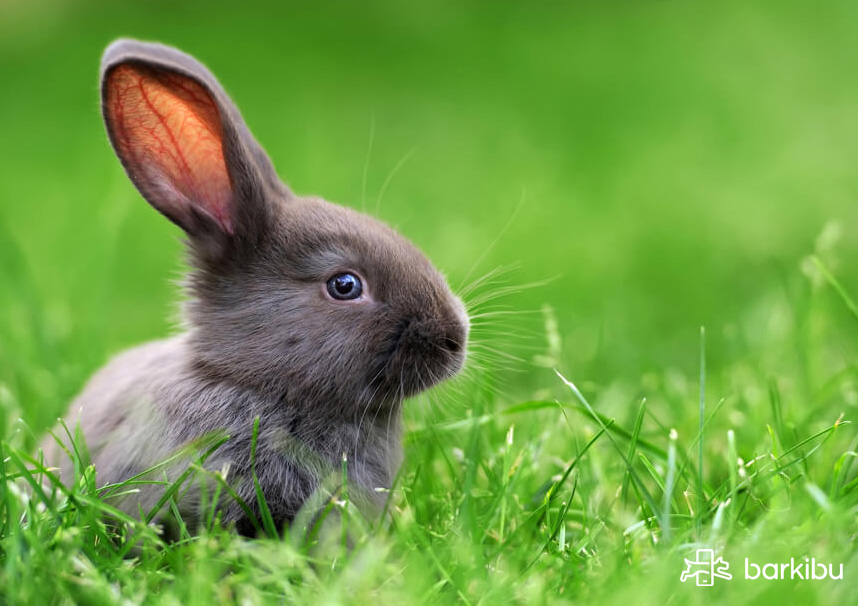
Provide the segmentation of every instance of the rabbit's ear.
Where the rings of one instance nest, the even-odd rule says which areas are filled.
[[[266,222],[264,188],[278,182],[269,160],[250,134],[237,110],[212,74],[195,59],[170,47],[121,39],[108,47],[103,57],[101,74],[102,110],[109,138],[131,180],[150,204],[194,237],[223,242],[234,236],[252,239]]]

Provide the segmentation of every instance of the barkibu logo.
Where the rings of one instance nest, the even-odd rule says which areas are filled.
[[[719,556],[716,560],[714,557],[714,550],[710,549],[698,549],[696,553],[696,560],[685,559],[686,568],[681,574],[680,580],[683,582],[692,577],[696,578],[696,582],[697,586],[712,586],[716,577],[727,580],[731,580],[732,576],[727,570],[730,564],[726,562]]]
[[[789,562],[757,564],[745,557],[745,580],[752,580],[762,579],[771,580],[821,580],[826,579],[843,580],[843,563],[840,564],[835,575],[835,565],[818,562],[813,558],[804,558],[804,562],[791,557]],[[686,568],[681,574],[680,578],[681,582],[685,582],[692,577],[696,579],[697,586],[713,586],[716,578],[731,580],[733,576],[728,572],[729,564],[719,556],[716,560],[713,549],[697,549],[695,560],[685,559]]]

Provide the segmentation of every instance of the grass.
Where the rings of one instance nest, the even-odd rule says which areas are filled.
[[[636,407],[622,392],[589,387],[591,401],[570,380],[557,373],[557,398],[508,404],[486,391],[482,376],[460,383],[461,393],[436,395],[469,403],[460,420],[445,420],[436,407],[414,404],[406,438],[408,456],[383,519],[373,527],[353,511],[344,495],[335,495],[329,508],[338,509],[355,543],[350,550],[338,539],[292,529],[281,538],[263,513],[259,539],[245,539],[221,528],[213,515],[193,537],[182,528],[178,542],[166,542],[150,524],[154,511],[135,520],[104,502],[104,493],[135,489],[134,483],[99,489],[94,469],[81,464],[72,486],[55,485],[48,471],[25,451],[3,442],[1,514],[5,598],[14,603],[84,602],[205,604],[215,602],[462,603],[595,601],[758,603],[782,598],[787,603],[851,603],[857,595],[853,584],[839,581],[745,581],[740,578],[744,558],[760,564],[812,557],[824,563],[844,564],[844,579],[856,574],[856,431],[837,411],[784,409],[777,381],[760,394],[771,401],[737,423],[737,412],[748,409],[733,395],[705,409],[705,393],[679,429],[670,429],[652,410],[651,400],[692,402],[693,384],[687,383],[676,393],[677,377],[664,377]],[[701,547],[716,547],[731,564],[735,580],[708,589],[678,582],[684,559]],[[598,411],[631,410],[627,423]],[[171,507],[178,484],[162,498],[159,508]]]
[[[524,7],[513,3],[325,3],[268,7],[158,3],[54,2],[39,5],[12,1],[0,7],[0,133],[0,391],[0,600],[4,603],[397,603],[856,604],[858,469],[858,307],[858,170],[858,82],[854,79],[856,7],[843,2],[809,9],[800,3],[725,2],[716,8],[666,2],[619,6]],[[142,203],[109,151],[97,114],[95,80],[100,49],[119,34],[167,40],[201,56],[220,76],[287,181],[295,188],[376,212],[418,243],[457,286],[470,283],[475,343],[466,377],[406,404],[405,461],[380,522],[363,521],[343,493],[326,504],[344,532],[276,531],[262,513],[259,539],[240,538],[207,515],[199,532],[178,525],[179,540],[167,543],[151,523],[156,511],[128,516],[112,508],[105,494],[135,489],[134,483],[101,488],[83,450],[74,483],[57,487],[33,446],[96,368],[124,347],[170,332],[179,247],[175,230]],[[843,566],[844,581],[744,580],[744,563],[782,563],[806,558]],[[711,547],[729,563],[733,579],[702,588],[678,578],[700,547]],[[223,482],[209,497],[212,503],[233,498]],[[158,507],[173,510],[177,484]]]

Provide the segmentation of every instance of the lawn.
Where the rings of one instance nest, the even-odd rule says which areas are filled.
[[[858,174],[858,5],[728,1],[704,6],[678,2],[592,3],[434,2],[205,3],[8,0],[0,5],[0,556],[0,603],[481,604],[843,604],[858,603]],[[198,533],[169,544],[141,520],[121,516],[102,501],[92,469],[56,496],[32,490],[35,445],[95,370],[124,348],[177,330],[177,279],[183,271],[179,230],[142,201],[110,149],[98,111],[98,62],[104,46],[121,35],[168,42],[198,56],[218,75],[290,187],[375,214],[418,244],[460,291],[477,281],[468,298],[474,318],[469,366],[461,378],[405,404],[405,460],[382,521],[368,522],[338,501],[354,545],[289,529],[277,537],[241,538],[211,518]],[[700,549],[712,549],[733,575],[705,587],[679,577]],[[799,579],[780,564],[803,564],[806,558],[842,574],[842,580]]]

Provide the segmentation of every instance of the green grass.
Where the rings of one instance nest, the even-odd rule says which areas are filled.
[[[8,2],[0,6],[0,470],[0,603],[357,603],[858,604],[858,429],[858,103],[856,7],[848,3],[728,2],[706,7],[677,2],[576,4],[336,2],[239,7],[234,3]],[[473,356],[466,377],[406,404],[405,462],[381,522],[363,521],[342,493],[328,503],[329,517],[345,524],[344,532],[303,533],[296,527],[275,538],[270,520],[259,519],[259,539],[239,538],[207,515],[199,532],[179,526],[179,541],[167,543],[149,523],[156,511],[130,518],[111,507],[84,455],[75,482],[55,488],[33,446],[95,370],[118,350],[172,331],[180,249],[176,230],[141,201],[109,149],[97,112],[97,62],[103,46],[120,34],[162,40],[199,55],[218,75],[292,187],[376,213],[420,245],[457,287],[490,276],[468,295],[475,317]],[[789,562],[790,557],[843,565],[844,581],[744,580],[744,563]],[[730,564],[733,580],[701,588],[678,577],[698,547],[714,547]],[[222,483],[210,501],[232,498]]]

